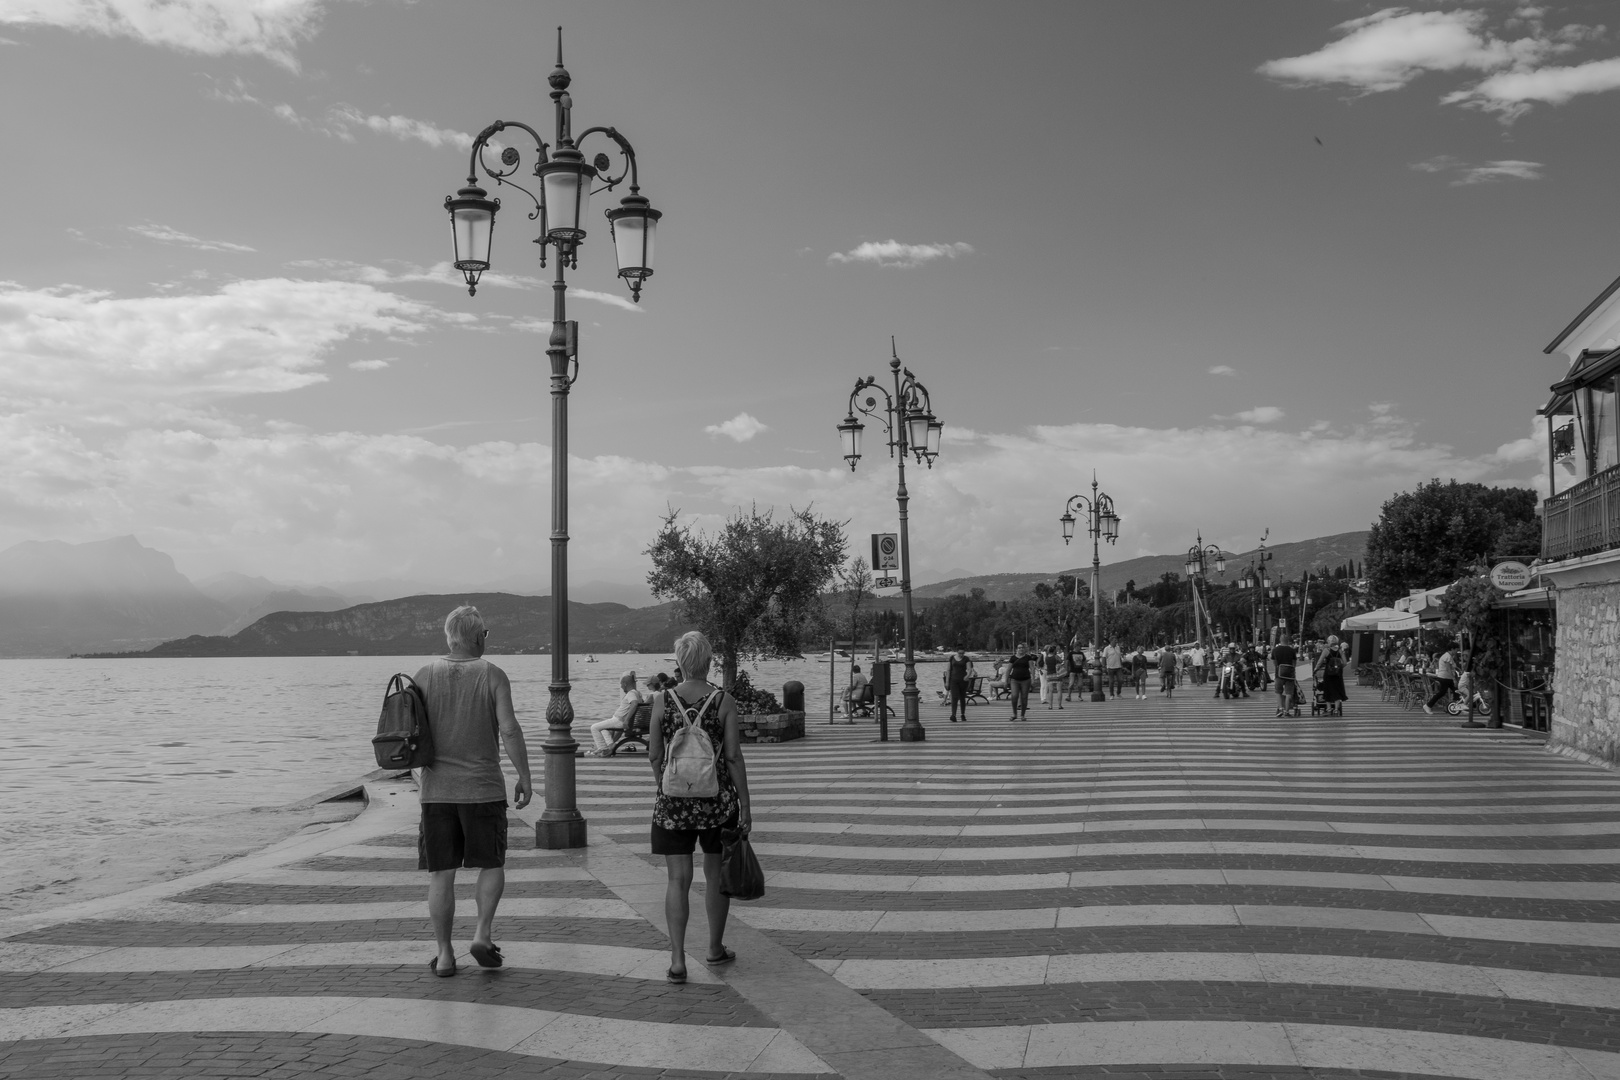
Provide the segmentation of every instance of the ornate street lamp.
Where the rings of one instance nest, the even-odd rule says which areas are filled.
[[[443,201],[452,221],[455,268],[463,274],[471,296],[490,264],[494,223],[501,204],[478,185],[478,173],[523,192],[535,206],[528,219],[541,221],[539,265],[547,266],[547,247],[555,248],[552,328],[547,350],[551,373],[552,419],[551,641],[552,659],[545,750],[545,807],[536,826],[536,845],[548,849],[582,847],[586,842],[586,821],[577,809],[569,674],[567,584],[568,504],[567,495],[567,398],[577,374],[577,323],[566,320],[566,268],[577,268],[578,247],[586,236],[591,196],[629,182],[628,193],[616,208],[605,211],[617,255],[619,276],[629,285],[633,300],[638,301],[643,282],[651,276],[655,231],[661,215],[640,192],[637,159],[631,144],[613,127],[591,127],[575,137],[571,129],[570,73],[563,67],[559,27],[556,66],[548,77],[554,106],[555,140],[548,145],[532,126],[514,121],[495,121],[477,136],[471,149],[467,185]],[[498,166],[484,157],[493,136],[509,129],[525,132],[537,147],[531,174],[539,180],[540,197],[513,181],[523,157],[514,146],[500,149]],[[608,154],[598,153],[587,163],[579,144],[598,134],[615,143],[623,162],[616,173]]]
[[[1224,554],[1217,545],[1204,545],[1199,531],[1196,544],[1189,548],[1186,556],[1185,569],[1193,590],[1195,621],[1198,643],[1202,648],[1203,638],[1203,605],[1199,591],[1199,583],[1203,582],[1207,589],[1207,580],[1210,564],[1214,565],[1215,572],[1223,576],[1225,572]]]
[[[908,494],[905,479],[905,462],[908,452],[930,469],[938,454],[943,425],[932,413],[929,392],[899,360],[891,337],[891,375],[894,391],[892,395],[871,376],[858,379],[849,397],[848,416],[838,426],[845,458],[853,473],[861,455],[861,438],[865,425],[856,417],[857,413],[873,418],[883,429],[891,457],[897,461],[901,583],[905,653],[903,698],[904,720],[899,733],[900,741],[925,741],[926,732],[921,724],[912,632],[913,612],[909,571]],[[884,396],[880,405],[876,394]]]
[[[1093,540],[1093,559],[1091,581],[1093,604],[1093,650],[1100,650],[1100,540],[1105,539],[1112,545],[1118,538],[1120,520],[1110,496],[1099,492],[1097,479],[1094,471],[1091,497],[1080,494],[1072,496],[1067,502],[1065,512],[1060,519],[1066,547],[1073,537],[1077,510],[1083,511],[1087,522],[1087,531]],[[1094,702],[1105,701],[1099,680],[1094,683],[1090,699]],[[1078,574],[1074,591],[1078,600]]]

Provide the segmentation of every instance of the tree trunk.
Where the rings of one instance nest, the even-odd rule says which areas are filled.
[[[735,650],[728,649],[723,652],[722,659],[722,686],[729,694],[735,686],[738,667],[738,658]]]

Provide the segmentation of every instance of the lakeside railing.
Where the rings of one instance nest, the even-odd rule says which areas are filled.
[[[1555,559],[1590,554],[1620,547],[1620,464],[1598,473],[1543,503],[1543,559]]]

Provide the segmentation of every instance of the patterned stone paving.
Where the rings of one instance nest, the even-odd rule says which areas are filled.
[[[333,832],[158,891],[0,926],[0,1077],[483,1077],[898,1078],[1012,1077],[1040,1080],[1620,1079],[1620,777],[1554,756],[1516,732],[1466,731],[1353,692],[1347,718],[1274,720],[1264,700],[1220,702],[1200,694],[1078,703],[1011,725],[994,705],[953,726],[928,710],[926,744],[874,743],[874,727],[814,724],[806,741],[748,749],[767,897],[733,909],[737,966],[713,973],[694,960],[688,986],[667,986],[659,862],[645,853],[651,786],[643,759],[580,759],[579,790],[594,842],[585,852],[534,852],[526,819],[513,815],[513,858],[497,931],[509,965],[436,980],[424,968],[431,949],[408,790],[378,791],[365,815]],[[458,941],[471,932],[470,878],[459,890]]]

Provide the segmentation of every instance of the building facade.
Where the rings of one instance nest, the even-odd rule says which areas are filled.
[[[1620,374],[1620,282],[1618,278],[1565,328],[1543,351],[1568,358],[1567,374],[1551,387],[1552,397],[1539,412],[1547,419],[1549,496],[1543,503],[1542,575],[1557,589],[1557,656],[1552,685],[1551,742],[1562,751],[1612,766],[1620,765],[1620,426],[1616,423],[1617,378]]]

